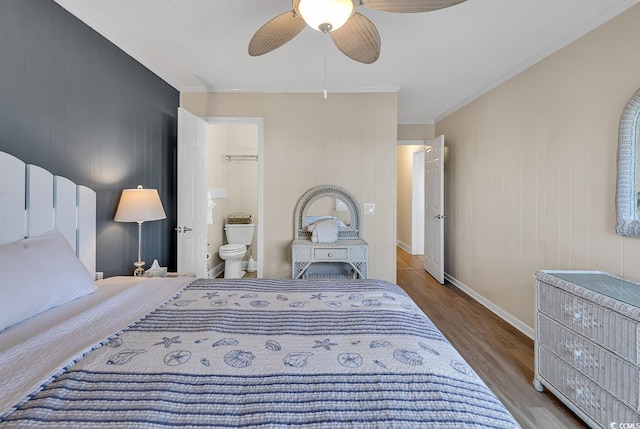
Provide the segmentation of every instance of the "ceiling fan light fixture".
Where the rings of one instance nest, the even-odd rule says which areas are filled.
[[[323,32],[329,32],[337,29],[344,25],[354,12],[354,2],[351,0],[300,0],[298,6],[300,14],[306,23],[313,29]]]

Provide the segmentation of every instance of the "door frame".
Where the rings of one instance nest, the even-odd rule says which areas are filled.
[[[256,230],[257,236],[256,244],[258,257],[257,264],[257,278],[263,278],[263,269],[265,257],[264,250],[264,155],[264,117],[234,117],[212,116],[205,116],[200,118],[204,120],[209,124],[216,125],[227,125],[236,124],[257,125],[258,129],[258,157],[257,161],[258,173],[258,209]]]
[[[424,240],[425,236],[424,231],[424,212],[425,180],[424,173],[425,149],[424,145],[421,149],[417,150],[412,153],[412,184],[411,229],[412,240],[411,245],[411,255],[424,255]]]

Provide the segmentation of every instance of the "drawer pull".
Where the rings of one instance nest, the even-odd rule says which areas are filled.
[[[574,391],[575,397],[579,399],[583,399],[584,395],[584,391],[582,389],[578,388],[577,387]]]
[[[333,257],[333,254],[332,253],[328,253],[328,257]]]

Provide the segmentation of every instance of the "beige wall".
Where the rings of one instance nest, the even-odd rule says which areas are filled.
[[[529,327],[533,327],[534,309],[534,271],[540,269],[585,269],[604,270],[640,281],[640,239],[618,237],[615,233],[615,206],[617,132],[619,117],[627,101],[640,86],[640,51],[636,43],[640,38],[640,5],[638,5],[436,124],[437,134],[444,134],[447,151],[445,162],[445,189],[446,238],[445,272]]]
[[[396,203],[397,217],[397,239],[398,245],[408,251],[411,251],[412,229],[411,221],[412,213],[412,177],[413,171],[412,167],[413,153],[420,148],[416,145],[406,145],[402,144],[403,140],[427,140],[435,138],[435,124],[403,124],[398,126],[398,145],[396,157],[397,185],[397,199]]]
[[[369,277],[395,281],[395,165],[397,129],[397,93],[330,94],[326,101],[320,94],[228,94],[182,93],[180,106],[199,116],[264,117],[264,277],[291,277],[290,246],[293,235],[293,211],[300,196],[310,187],[329,183],[341,186],[353,193],[362,207],[365,202],[376,204],[376,215],[363,215],[363,233],[370,246]]]

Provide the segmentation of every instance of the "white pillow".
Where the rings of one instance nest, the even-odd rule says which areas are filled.
[[[338,220],[334,218],[330,218],[317,221],[311,224],[307,228],[307,230],[312,232],[312,242],[317,243],[333,243],[337,241],[338,235]]]
[[[5,245],[0,245],[0,330],[54,307],[94,292],[97,288],[94,283],[93,277],[77,257],[69,244],[60,232],[53,230],[40,236],[29,238]]]

